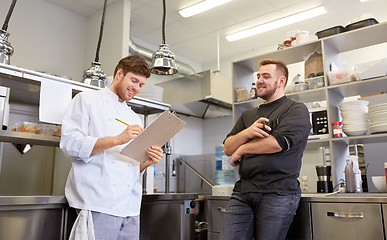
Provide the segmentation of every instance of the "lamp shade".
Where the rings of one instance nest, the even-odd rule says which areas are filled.
[[[106,75],[102,70],[101,68],[101,64],[98,62],[93,61],[90,68],[84,71],[82,78],[85,84],[87,84],[103,88],[105,87],[105,80],[107,76]]]
[[[175,62],[175,58],[174,54],[170,51],[168,45],[166,44],[160,44],[160,45],[159,49],[155,52],[154,52],[152,56],[152,60],[151,73],[159,75],[172,75],[178,72],[178,70]]]

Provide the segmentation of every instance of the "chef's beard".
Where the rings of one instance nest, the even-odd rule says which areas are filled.
[[[274,88],[270,90],[269,89],[268,91],[266,87],[266,93],[265,91],[264,93],[260,95],[258,90],[258,97],[259,97],[267,101],[269,99],[274,95],[277,89],[277,87]],[[275,86],[279,85],[278,84],[278,79],[275,83]]]

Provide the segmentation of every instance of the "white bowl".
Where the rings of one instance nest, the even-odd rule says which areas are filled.
[[[366,107],[369,103],[369,101],[365,100],[355,100],[351,101],[347,101],[340,104],[340,106],[349,106],[366,105]]]
[[[385,176],[372,176],[372,181],[374,185],[380,193],[381,192],[387,192],[386,180]]]
[[[343,129],[343,131],[346,135],[350,136],[354,136],[367,135],[369,130],[368,129],[364,129],[354,130]]]

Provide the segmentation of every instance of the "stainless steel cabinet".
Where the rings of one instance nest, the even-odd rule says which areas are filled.
[[[150,194],[148,195],[143,195],[140,217],[141,222],[140,239],[143,240],[166,239],[171,240],[195,240],[195,211],[187,211],[186,205],[186,201],[190,202],[197,198],[197,194]]]
[[[317,240],[321,239],[322,240],[338,240],[349,239],[353,240],[376,239],[384,239],[382,219],[381,205],[376,203],[311,203],[313,232],[313,239]]]
[[[220,235],[222,229],[225,216],[226,208],[228,201],[229,197],[208,197],[207,201],[208,210],[208,214],[207,218],[208,222],[208,240],[215,240],[219,239]]]

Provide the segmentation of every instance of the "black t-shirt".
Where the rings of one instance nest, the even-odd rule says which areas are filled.
[[[270,120],[269,125],[272,129],[270,134],[275,137],[283,151],[271,154],[247,154],[242,157],[239,167],[240,180],[235,185],[234,191],[239,192],[255,192],[270,193],[277,192],[283,194],[300,192],[299,182],[297,180],[301,166],[301,161],[311,127],[308,109],[303,103],[295,102],[284,96],[272,102],[263,104],[258,107],[247,110],[242,114],[227,137],[234,135],[247,128],[261,117],[265,117]]]

